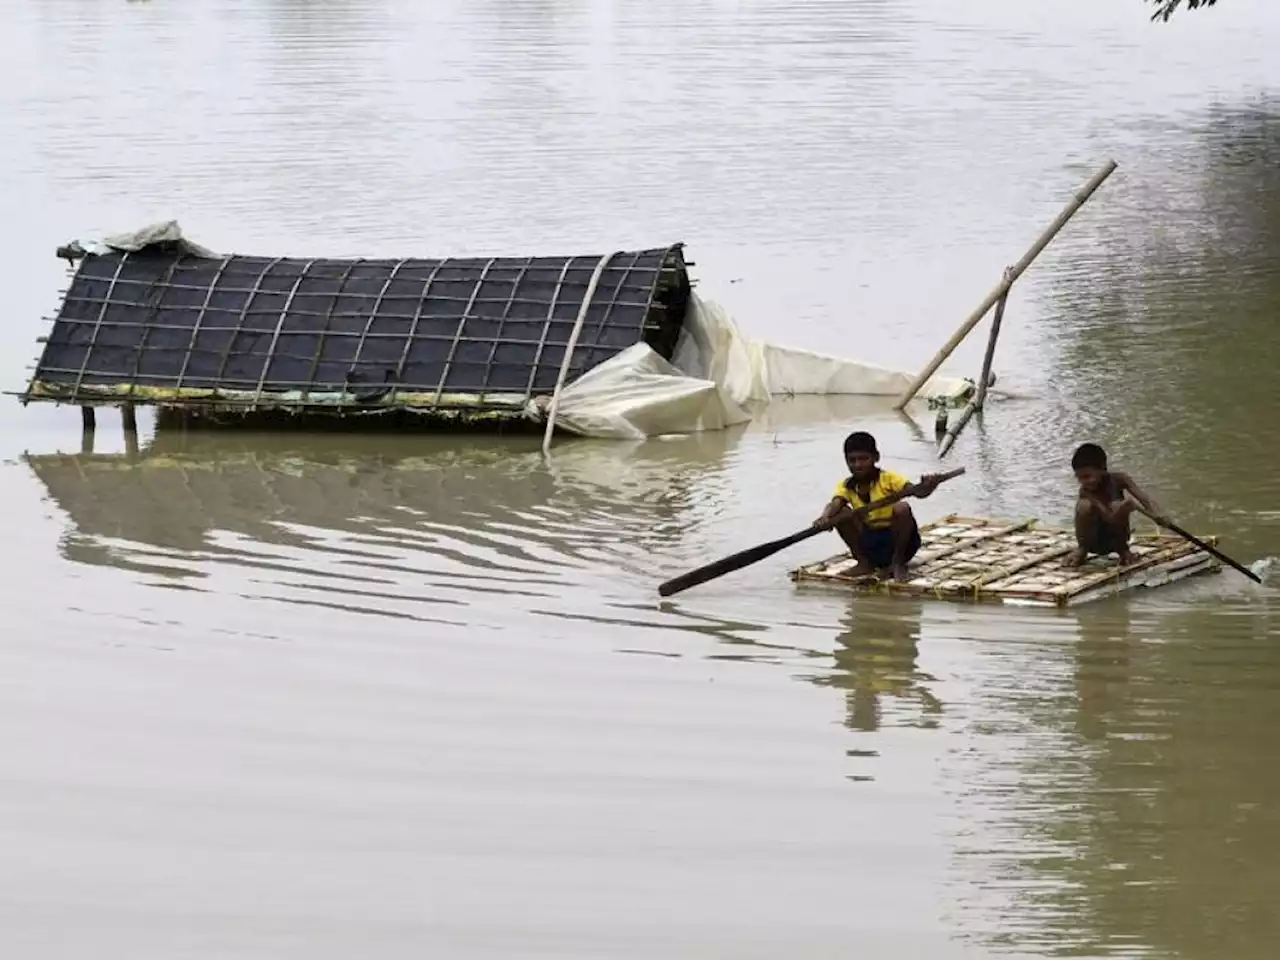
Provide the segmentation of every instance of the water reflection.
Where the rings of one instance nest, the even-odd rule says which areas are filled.
[[[1075,645],[1075,663],[1076,731],[1081,738],[1090,741],[1104,741],[1111,733],[1110,724],[1127,709],[1136,656],[1141,654],[1142,636],[1147,636],[1149,623],[1139,623],[1137,631],[1127,603],[1109,605],[1104,615],[1091,616],[1086,612],[1076,620],[1078,635]]]
[[[302,439],[240,434],[161,433],[136,454],[26,454],[25,461],[70,521],[59,547],[67,559],[192,583],[228,570],[274,572],[276,585],[387,600],[381,612],[393,613],[406,602],[471,603],[483,595],[500,594],[512,599],[557,597],[564,582],[598,587],[595,599],[608,596],[620,576],[649,579],[647,553],[699,527],[723,496],[719,475],[731,465],[740,431],[633,445],[570,441],[557,446],[548,460],[540,455],[537,439],[483,440],[349,436]]]
[[[1089,811],[1081,825],[1079,857],[1064,866],[1067,878],[1083,891],[1082,901],[1106,940],[1143,937],[1159,954],[1192,957],[1228,956],[1246,958],[1270,956],[1280,938],[1280,924],[1272,905],[1277,875],[1272,861],[1255,853],[1280,846],[1280,820],[1267,811],[1280,788],[1280,775],[1271,761],[1273,733],[1280,716],[1280,633],[1230,609],[1193,607],[1157,613],[1136,628],[1149,642],[1129,648],[1133,656],[1123,673],[1123,694],[1102,704],[1082,698],[1078,711],[1091,724],[1106,727],[1098,749],[1089,753],[1093,791],[1075,801]],[[1112,691],[1121,689],[1114,667]]]
[[[833,668],[829,673],[809,678],[817,685],[836,688],[844,692],[847,714],[845,724],[850,730],[874,733],[884,725],[936,728],[943,706],[929,688],[936,678],[918,669],[922,609],[919,602],[912,600],[877,607],[860,600],[852,603],[842,621],[845,629],[836,637]]]
[[[1280,821],[1266,811],[1280,784],[1271,756],[1273,731],[1280,720],[1280,633],[1271,610],[1152,597],[1102,603],[1068,613],[1018,617],[1012,627],[1026,632],[1027,643],[988,642],[977,678],[982,692],[960,712],[982,719],[969,727],[979,748],[951,758],[948,788],[957,801],[958,899],[987,946],[1066,956],[1174,956],[1191,958],[1271,956],[1280,928],[1270,904],[1278,884],[1272,862],[1255,854],[1280,844]],[[987,912],[988,895],[1018,890],[1016,914]]]

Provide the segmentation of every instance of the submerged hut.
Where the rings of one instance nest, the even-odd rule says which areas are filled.
[[[134,404],[158,406],[160,422],[272,422],[304,416],[330,419],[376,414],[393,423],[509,425],[541,421],[552,394],[623,350],[642,342],[670,361],[689,309],[691,286],[682,244],[602,255],[423,259],[314,259],[216,254],[183,240],[173,222],[87,249],[74,243],[57,251],[73,264],[73,275],[22,400],[79,405],[90,425],[94,406],[123,405],[128,425]]]

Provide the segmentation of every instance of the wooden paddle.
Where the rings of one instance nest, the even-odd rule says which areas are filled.
[[[762,560],[782,550],[828,529],[812,526],[789,536],[736,553],[667,581],[659,586],[659,595],[666,597],[714,579]],[[837,515],[848,513],[860,514],[891,505],[911,495],[909,491],[904,491],[862,506],[856,507]],[[952,479],[965,473],[965,468],[960,468],[936,475],[939,483]]]
[[[1135,498],[1129,497],[1135,509],[1157,525],[1187,540],[1201,550],[1210,554],[1238,571],[1257,583],[1263,583],[1261,577],[1223,553],[1170,521],[1162,521],[1158,519],[1142,507]]]

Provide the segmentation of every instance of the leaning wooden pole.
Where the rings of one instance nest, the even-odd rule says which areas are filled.
[[[963,409],[961,413],[940,440],[938,454],[939,458],[945,457],[953,446],[961,432],[977,411],[983,408],[990,382],[991,367],[1009,292],[1007,289],[997,302],[983,363],[980,380],[974,396]],[[1007,278],[1009,271],[1007,267],[1005,275]]]
[[[894,409],[901,410],[906,406],[969,333],[1030,265],[1068,221],[1117,167],[1116,161],[1110,160],[1079,189],[1057,217],[1039,237],[1028,251],[1013,265],[999,284],[993,288],[898,399]]]
[[[976,409],[984,409],[985,401],[991,382],[991,376],[995,350],[1001,327],[1004,312],[1007,302],[1007,298],[1010,291],[1006,290],[997,303],[981,371],[981,375],[973,402]],[[1011,275],[1012,267],[1006,267],[1003,278],[1012,287]]]

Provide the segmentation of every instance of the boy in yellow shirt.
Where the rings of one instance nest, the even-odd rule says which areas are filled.
[[[850,434],[844,441],[844,455],[851,475],[838,484],[830,501],[813,525],[821,529],[836,529],[858,563],[848,576],[866,576],[888,567],[890,579],[908,579],[907,565],[922,545],[919,530],[911,509],[905,500],[861,514],[841,515],[853,507],[863,506],[885,497],[905,491],[911,496],[925,498],[933,493],[939,482],[935,475],[924,475],[915,485],[899,474],[878,467],[879,455],[875,439],[868,433],[859,431]]]

